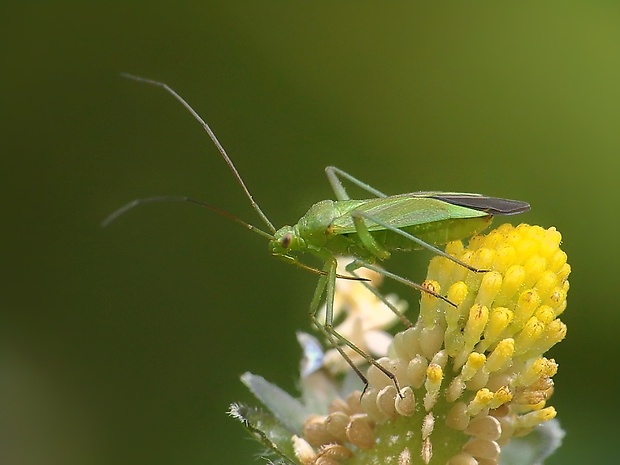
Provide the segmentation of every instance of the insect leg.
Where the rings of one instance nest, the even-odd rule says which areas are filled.
[[[326,260],[326,264],[324,270],[327,275],[321,276],[311,303],[310,315],[314,323],[325,336],[330,343],[340,354],[351,367],[364,384],[364,392],[368,385],[367,379],[360,370],[342,348],[341,344],[345,344],[352,350],[362,357],[366,362],[373,365],[382,372],[392,381],[400,396],[400,387],[395,375],[381,365],[369,355],[335,330],[333,326],[333,308],[337,263],[336,259],[332,256]],[[326,301],[326,312],[324,324],[318,320],[317,314],[321,297],[324,292]]]
[[[361,281],[361,283],[393,312],[406,327],[412,327],[413,325],[409,319],[392,303],[381,293],[373,286],[366,281]],[[346,266],[346,270],[350,273],[356,277],[360,277],[356,270],[363,267],[368,268],[359,261],[354,260]]]
[[[400,235],[416,243],[422,247],[455,263],[471,271],[479,273],[489,271],[484,269],[479,269],[458,259],[455,257],[424,241],[410,234],[405,231],[387,223],[371,215],[368,215],[362,212],[353,212],[352,215],[367,219],[385,228],[390,231]]]
[[[331,290],[328,288],[326,294],[326,323],[322,324],[318,319],[317,314],[323,293],[324,293],[329,279],[335,280],[335,267],[329,262],[324,269],[325,274],[320,277],[311,302],[310,309],[310,316],[314,324],[324,336],[331,346],[337,350],[347,363],[354,371],[364,384],[364,392],[368,384],[367,379],[361,371],[344,351],[334,336],[335,331],[330,332],[327,328],[327,320],[333,321],[333,305],[334,289],[333,285]],[[331,293],[331,305],[329,304],[330,300]]]
[[[358,236],[364,247],[368,251],[374,256],[382,260],[389,258],[391,254],[388,250],[380,245],[369,232],[362,216],[356,212],[352,212],[352,217]]]
[[[341,181],[339,175],[355,185],[377,197],[384,198],[388,196],[344,171],[334,166],[329,166],[325,168],[327,177],[336,196],[337,200],[348,200],[350,199]]]
[[[390,272],[382,268],[362,260],[357,259],[353,262],[357,268],[363,267],[369,269],[389,278],[420,291],[431,295],[441,300],[454,307],[458,306],[444,296],[420,284],[396,274]]]

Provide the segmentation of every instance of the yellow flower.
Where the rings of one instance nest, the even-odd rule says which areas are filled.
[[[303,465],[336,464],[411,464],[415,463],[461,465],[484,463],[490,465],[498,463],[503,449],[513,438],[525,435],[541,424],[555,417],[557,411],[546,403],[553,391],[552,378],[557,371],[557,362],[542,355],[566,336],[566,325],[558,318],[565,309],[570,268],[560,247],[561,235],[556,229],[525,225],[515,227],[505,224],[485,235],[474,237],[466,248],[461,242],[449,243],[446,249],[448,253],[484,272],[473,272],[441,256],[432,259],[424,286],[447,297],[450,304],[425,292],[421,298],[420,315],[415,325],[395,335],[385,356],[377,361],[397,377],[399,389],[383,372],[372,365],[367,371],[368,385],[363,394],[356,391],[333,401],[326,415],[311,415],[306,419],[302,434],[294,436],[293,447],[297,458]]]

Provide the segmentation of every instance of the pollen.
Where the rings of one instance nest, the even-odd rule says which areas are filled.
[[[502,447],[514,437],[526,435],[539,425],[554,418],[558,412],[548,403],[554,389],[553,379],[559,364],[543,355],[566,336],[566,326],[558,317],[565,311],[570,269],[566,255],[560,248],[561,234],[554,228],[547,229],[523,224],[517,227],[505,224],[486,235],[472,238],[467,246],[460,241],[447,244],[446,253],[485,272],[471,271],[445,257],[433,257],[425,282],[417,322],[394,336],[385,356],[377,362],[396,377],[396,384],[380,369],[371,365],[366,374],[368,385],[362,394],[358,392],[333,403],[328,414],[309,417],[305,423],[303,437],[295,440],[295,454],[304,465],[333,464],[407,464],[412,463],[466,465],[479,463],[498,464]]]

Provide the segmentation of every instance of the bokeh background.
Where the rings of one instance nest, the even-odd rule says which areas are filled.
[[[294,331],[311,329],[305,312],[317,278],[268,257],[265,240],[201,209],[179,204],[150,205],[133,211],[104,231],[98,223],[130,199],[160,194],[185,194],[218,205],[254,223],[261,224],[205,134],[182,107],[160,89],[119,78],[122,70],[167,82],[187,98],[212,125],[261,205],[276,225],[295,222],[314,201],[332,197],[322,169],[333,163],[388,193],[428,189],[470,191],[528,200],[533,209],[515,220],[560,228],[573,270],[566,320],[569,338],[551,351],[560,364],[553,403],[568,434],[566,443],[548,464],[612,463],[616,458],[618,370],[618,276],[620,113],[620,4],[611,1],[493,2],[187,2],[4,2],[0,7],[1,64],[0,87],[2,277],[0,287],[0,462],[8,464],[155,464],[256,463],[256,446],[226,413],[229,402],[252,400],[237,378],[248,369],[294,391],[299,352]],[[390,268],[421,280],[427,255],[420,253],[397,258]],[[402,287],[398,292],[415,306],[418,296]]]

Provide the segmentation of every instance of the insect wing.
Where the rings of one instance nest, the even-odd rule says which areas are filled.
[[[515,200],[484,196],[476,194],[446,193],[437,193],[431,197],[447,202],[451,204],[474,209],[480,211],[493,215],[513,215],[529,211],[530,205],[526,202]]]
[[[486,212],[452,203],[436,198],[428,196],[424,193],[416,193],[412,194],[405,194],[383,198],[371,199],[353,204],[337,202],[335,207],[340,209],[340,216],[334,219],[330,226],[330,230],[335,234],[346,234],[356,232],[356,230],[351,213],[358,212],[370,217],[376,218],[396,228],[400,228],[450,219],[482,217],[488,215]],[[368,220],[366,225],[370,231],[380,230],[385,228]]]

